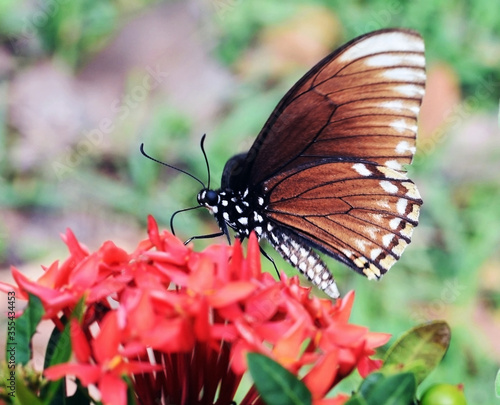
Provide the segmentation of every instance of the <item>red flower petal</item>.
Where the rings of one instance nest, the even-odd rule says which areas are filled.
[[[247,260],[249,268],[250,273],[250,277],[255,278],[259,278],[261,271],[260,248],[257,237],[254,231],[252,231],[249,237],[247,251]]]
[[[320,358],[304,378],[303,381],[311,392],[314,398],[322,398],[327,394],[334,384],[338,368],[338,351],[331,351]]]
[[[89,360],[91,352],[90,346],[84,333],[79,324],[76,318],[71,319],[70,333],[71,339],[72,349],[78,362],[83,363],[87,363]]]
[[[216,290],[212,295],[208,296],[210,304],[215,308],[222,307],[236,302],[244,299],[250,295],[256,289],[256,285],[249,282],[243,281],[238,282],[232,282],[221,287]]]
[[[71,306],[79,299],[68,292],[61,292],[40,285],[36,282],[30,280],[15,268],[12,268],[12,275],[18,286],[23,290],[25,295],[28,292],[40,298],[44,304],[46,310],[48,311],[52,310],[51,314],[57,313],[63,306]],[[49,317],[49,315],[45,313],[45,317]]]
[[[355,294],[353,290],[351,290],[341,299],[337,300],[337,304],[338,310],[333,317],[335,321],[343,323],[347,323],[350,317],[351,313],[352,306],[354,301]]]
[[[150,240],[153,244],[159,251],[163,250],[163,242],[160,237],[159,234],[158,226],[155,219],[150,215],[148,215],[147,223],[148,235]]]
[[[52,380],[57,380],[63,377],[73,375],[77,377],[81,381],[84,386],[88,386],[89,384],[93,384],[97,382],[101,373],[101,369],[97,366],[86,364],[70,364],[67,363],[55,365],[46,369],[43,374],[47,379]]]
[[[118,247],[111,241],[106,241],[99,250],[102,255],[102,261],[107,264],[112,265],[112,264],[127,263],[129,260],[129,254],[124,250]]]
[[[92,341],[92,349],[97,361],[100,363],[104,363],[114,357],[118,352],[118,347],[120,343],[120,338],[121,332],[118,327],[117,311],[111,311],[106,314],[101,324],[101,329],[98,336]]]
[[[280,284],[275,283],[269,287],[262,288],[246,300],[245,313],[248,318],[256,322],[257,324],[269,319],[276,314],[280,301],[281,293]]]
[[[127,386],[125,382],[120,378],[110,373],[105,373],[102,377],[99,382],[98,386],[101,393],[101,399],[104,405],[127,405]]]
[[[87,249],[80,244],[69,227],[66,231],[66,234],[62,234],[61,237],[67,246],[74,261],[78,262],[84,259],[89,254]]]
[[[313,405],[343,405],[350,398],[348,395],[344,394],[340,394],[333,398],[317,399],[313,400]]]
[[[362,357],[358,363],[357,368],[362,378],[366,378],[369,374],[379,369],[380,369],[383,364],[383,361],[379,359],[371,359],[368,357]]]
[[[153,348],[166,352],[164,353],[185,352],[192,350],[195,342],[193,331],[189,322],[186,319],[178,318],[177,319],[165,320],[160,320],[156,323],[155,327],[142,337],[143,343]]]
[[[215,267],[214,262],[203,256],[200,261],[197,262],[196,268],[193,269],[191,274],[188,277],[188,286],[190,290],[196,293],[201,294],[210,294],[214,292],[215,284]]]

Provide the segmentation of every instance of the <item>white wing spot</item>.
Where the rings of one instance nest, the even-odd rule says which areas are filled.
[[[420,199],[421,198],[417,188],[416,187],[412,182],[402,182],[401,184],[408,190],[406,194],[408,197],[416,199]]]
[[[380,186],[388,193],[394,194],[398,192],[398,187],[394,184],[389,181],[383,180],[379,182]]]
[[[367,241],[362,239],[356,239],[355,244],[356,242],[357,247],[363,252],[365,252]]]
[[[395,235],[391,233],[387,234],[382,237],[382,242],[385,247],[388,247],[392,241],[394,239]]]
[[[383,72],[383,76],[389,79],[400,81],[413,82],[424,82],[426,77],[424,71],[418,68],[400,68],[396,68],[388,69]]]
[[[390,205],[388,201],[389,200],[382,199],[377,201],[377,205],[381,206],[379,207],[390,209]]]
[[[399,66],[410,66],[425,67],[425,57],[421,54],[378,54],[367,58],[365,62],[368,66],[382,67]]]
[[[400,170],[402,169],[402,165],[396,160],[389,160],[385,162],[385,165],[390,168],[394,170]]]
[[[406,241],[402,239],[400,239],[397,245],[393,247],[392,252],[396,254],[396,255],[400,257],[404,251],[407,246],[408,245]]]
[[[417,105],[412,103],[406,102],[406,103],[401,100],[391,100],[393,101],[388,101],[380,103],[378,107],[385,108],[396,110],[405,110],[403,109],[409,110],[415,114],[418,114],[420,107]]]
[[[374,260],[382,253],[382,249],[378,248],[371,250],[370,255],[371,259]]]
[[[416,147],[409,144],[408,141],[403,141],[399,142],[395,149],[396,153],[401,154],[405,154],[406,152],[410,152],[413,154],[415,153],[416,149]]]
[[[360,163],[357,163],[352,166],[352,167],[356,172],[363,176],[368,176],[372,175],[372,173],[364,164]]]
[[[354,254],[349,250],[348,249],[344,249],[342,250],[345,256],[349,258]]]
[[[398,31],[391,32],[386,32],[377,34],[363,39],[359,42],[347,48],[339,58],[340,61],[350,61],[364,57],[372,54],[383,53],[387,53],[393,51],[420,52],[424,52],[424,45],[423,41],[420,37],[416,37],[407,33]]]
[[[406,108],[401,100],[392,100],[390,101],[386,101],[379,104],[379,107],[384,108],[394,109],[398,109],[400,110],[404,108]]]
[[[401,235],[406,236],[406,237],[411,239],[413,232],[414,226],[408,223],[406,225],[400,232]]]
[[[375,239],[378,232],[379,232],[379,228],[373,227],[367,227],[366,229],[366,233],[368,234],[371,239]]]
[[[247,225],[248,223],[248,218],[246,217],[240,217],[239,219],[238,217],[238,222],[243,225]]]
[[[407,97],[413,98],[414,97],[423,97],[425,92],[424,88],[422,85],[406,84],[404,85],[400,85],[395,87],[394,90],[398,91],[398,92]]]
[[[407,129],[407,125],[405,120],[403,119],[397,119],[399,120],[394,120],[389,126],[395,129],[399,132],[401,133],[404,132],[405,129]]]
[[[413,204],[412,209],[412,213],[411,211],[408,215],[408,219],[409,218],[414,221],[418,221],[419,213],[420,209],[418,205],[417,204]]]
[[[387,255],[384,259],[380,260],[379,264],[387,270],[389,270],[392,266],[397,260],[391,255]]]
[[[407,204],[408,206],[408,200],[404,199],[405,198],[400,198],[397,203],[396,205],[397,211],[399,214],[404,215],[406,214]]]
[[[378,166],[377,169],[387,178],[392,179],[403,180],[407,180],[407,178],[406,174],[383,166]]]
[[[398,228],[402,220],[400,219],[402,218],[395,217],[389,222],[390,228],[394,230]]]
[[[366,268],[362,268],[364,269],[362,270],[366,277],[370,280],[375,280],[380,277],[380,271],[377,267],[372,264],[368,264],[370,265]]]

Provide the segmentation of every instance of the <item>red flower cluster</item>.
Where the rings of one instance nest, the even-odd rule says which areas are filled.
[[[357,368],[363,377],[380,366],[380,362],[370,358],[375,348],[387,342],[389,335],[369,332],[367,328],[347,323],[355,294],[351,293],[333,303],[329,300],[311,297],[309,288],[301,287],[297,277],[287,278],[284,274],[277,283],[270,274],[261,272],[259,247],[255,235],[251,234],[245,259],[238,239],[234,246],[211,246],[201,253],[193,251],[170,233],[160,232],[152,216],[148,223],[149,238],[141,242],[131,255],[108,240],[96,253],[89,253],[68,230],[64,238],[71,255],[61,266],[56,262],[45,270],[45,274],[35,282],[29,280],[13,267],[12,272],[18,287],[14,287],[18,296],[26,298],[28,293],[39,296],[46,311],[45,316],[62,329],[61,312],[68,318],[77,303],[84,297],[85,309],[83,322],[72,319],[71,336],[74,362],[50,367],[43,373],[51,381],[69,375],[77,376],[85,387],[94,383],[99,389],[103,403],[107,405],[126,405],[127,386],[122,377],[129,376],[141,404],[169,403],[174,404],[230,404],[247,368],[246,352],[259,352],[272,358],[292,372],[300,376],[312,393],[315,405],[342,404],[349,397],[342,395],[325,400],[325,395],[341,380]],[[251,386],[240,404],[263,404],[255,388]],[[12,290],[12,286],[0,283],[0,290]]]

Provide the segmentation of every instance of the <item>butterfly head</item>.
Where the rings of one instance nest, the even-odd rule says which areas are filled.
[[[211,212],[216,213],[218,205],[220,201],[220,196],[218,192],[213,190],[207,189],[203,189],[198,193],[197,198],[198,203],[202,206],[208,208]]]

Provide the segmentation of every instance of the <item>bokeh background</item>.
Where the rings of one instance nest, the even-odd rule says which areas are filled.
[[[9,265],[14,265],[33,278],[42,274],[41,266],[66,257],[65,248],[58,235],[68,227],[92,250],[108,239],[129,250],[145,236],[146,214],[152,214],[166,228],[173,211],[195,205],[200,185],[188,177],[147,160],[138,151],[142,141],[148,154],[192,173],[206,183],[207,175],[199,144],[202,134],[207,133],[206,148],[212,171],[212,185],[217,188],[225,161],[234,154],[246,151],[280,98],[301,75],[336,47],[358,35],[383,27],[406,27],[418,30],[425,37],[428,66],[427,92],[421,115],[417,155],[409,172],[425,199],[420,222],[412,243],[401,260],[382,282],[370,282],[330,260],[342,291],[357,290],[353,321],[396,336],[411,327],[431,319],[446,319],[452,327],[452,344],[441,366],[425,381],[425,387],[434,382],[463,383],[470,404],[500,404],[494,393],[493,382],[500,363],[500,146],[498,106],[500,91],[500,12],[491,0],[340,1],[226,0],[154,1],[142,0],[1,0],[0,7],[0,280],[10,280]],[[215,221],[199,209],[176,216],[175,230],[182,239],[216,231]],[[354,375],[341,389],[354,389],[359,382]],[[201,249],[207,241],[196,241],[195,247]],[[290,267],[279,260],[279,266],[290,272]]]

